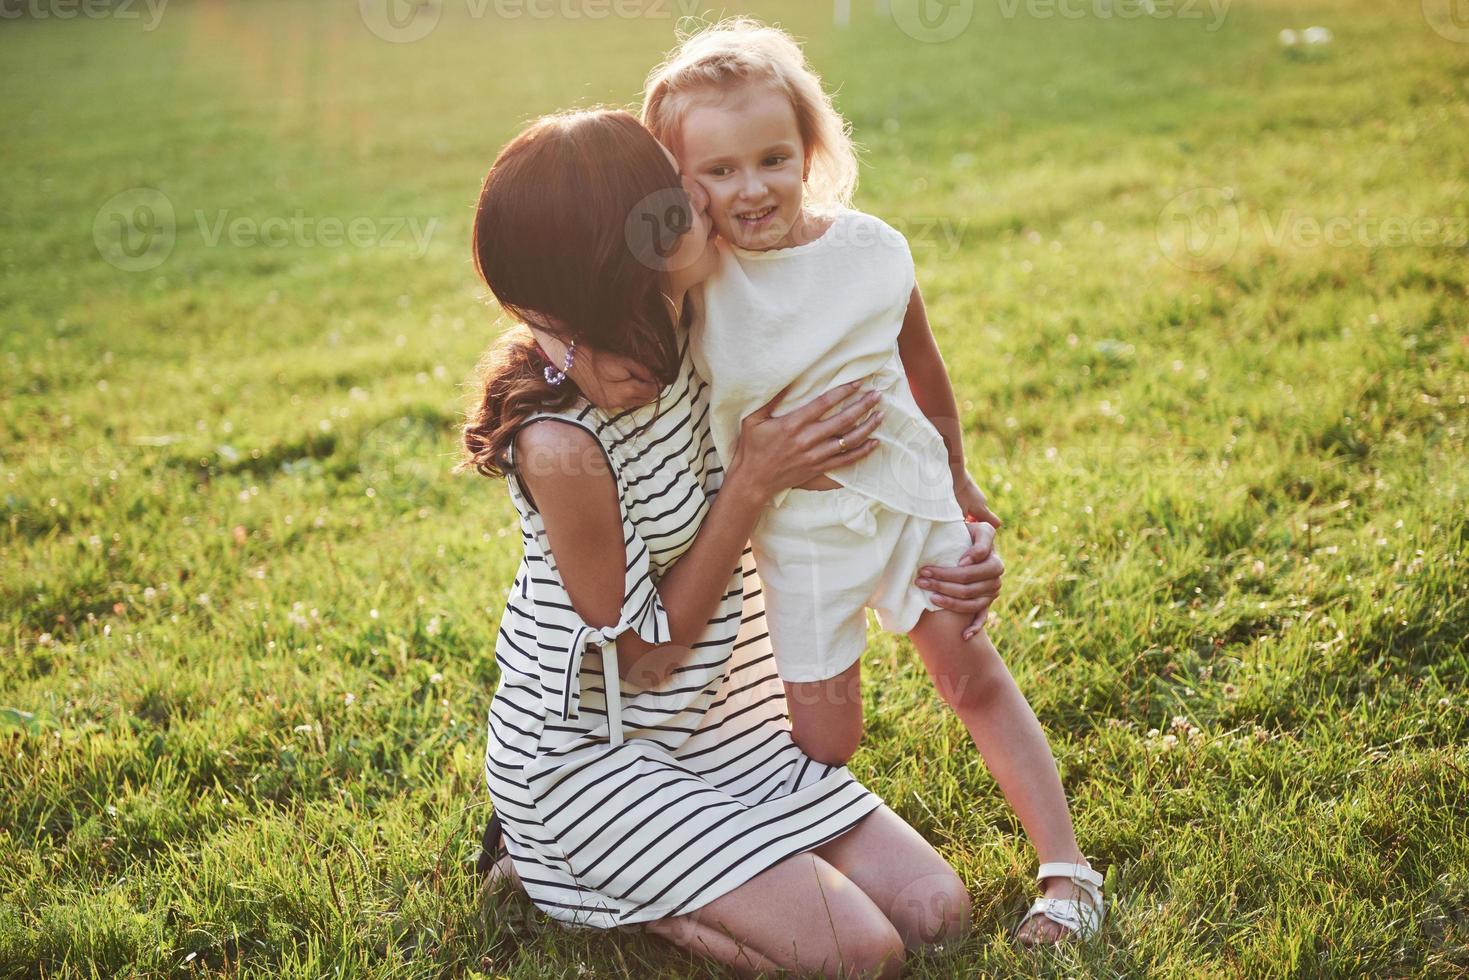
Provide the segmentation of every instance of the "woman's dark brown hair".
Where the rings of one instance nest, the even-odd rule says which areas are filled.
[[[472,237],[475,267],[503,310],[520,321],[493,343],[478,365],[482,394],[463,427],[464,456],[454,471],[471,468],[486,476],[503,476],[507,450],[521,421],[533,412],[563,409],[581,394],[570,379],[552,387],[543,374],[546,363],[526,324],[583,347],[624,355],[647,367],[665,388],[677,378],[679,347],[669,307],[660,292],[659,256],[665,256],[688,226],[689,204],[678,175],[659,143],[631,114],[618,110],[593,109],[557,114],[538,119],[502,149],[486,177],[479,196]]]

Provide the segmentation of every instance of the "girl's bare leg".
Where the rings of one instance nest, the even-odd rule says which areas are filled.
[[[1066,799],[1052,752],[1037,718],[983,629],[966,641],[961,636],[971,617],[948,610],[926,611],[910,634],[939,693],[959,716],[1035,848],[1040,862],[1085,863],[1085,859],[1078,848]],[[1049,920],[1038,916],[1026,925],[1020,940],[1056,941],[1066,930]],[[1076,898],[1070,881],[1051,879],[1045,890],[1048,897]]]
[[[817,761],[830,765],[844,765],[855,751],[862,738],[863,724],[859,659],[840,674],[826,680],[810,682],[785,682],[787,705],[792,724],[792,738],[805,754]]]

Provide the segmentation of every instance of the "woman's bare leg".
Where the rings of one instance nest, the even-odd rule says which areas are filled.
[[[902,938],[893,925],[862,889],[814,852],[805,852],[778,863],[729,893],[688,914],[650,922],[650,931],[680,946],[747,973],[777,969],[806,973],[817,972],[832,978],[897,978],[905,956]]]
[[[863,731],[862,703],[860,689],[860,658],[840,674],[826,680],[810,682],[785,682],[787,708],[792,724],[792,738],[805,754],[817,761],[830,765],[844,765],[860,743]]]
[[[930,676],[942,697],[958,714],[1036,850],[1040,862],[1085,863],[1077,844],[1069,809],[1053,755],[1040,723],[983,629],[966,641],[961,637],[970,617],[949,610],[925,611],[910,636],[923,659]],[[1020,939],[1053,941],[1065,933],[1061,927],[1039,916],[1028,924]],[[1056,898],[1074,898],[1072,882],[1052,879],[1045,893]]]
[[[715,927],[699,922],[689,914],[652,921],[645,925],[648,931],[680,947],[733,969],[741,977],[755,977],[776,972],[782,969],[781,965],[771,960],[751,946]]]
[[[925,945],[959,939],[969,933],[971,901],[962,880],[936,850],[913,828],[884,803],[845,834],[816,848],[815,852],[862,889],[895,926],[910,951]]]
[[[486,874],[485,887],[492,889],[499,887],[500,882],[507,879],[516,888],[520,888],[521,884],[518,874],[508,853],[501,856]]]

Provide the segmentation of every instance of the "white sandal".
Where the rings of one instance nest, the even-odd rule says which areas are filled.
[[[1040,865],[1037,874],[1037,884],[1043,887],[1046,879],[1056,877],[1068,879],[1092,901],[1090,905],[1080,899],[1037,898],[1015,929],[1016,936],[1027,922],[1039,914],[1070,931],[1078,939],[1090,939],[1099,931],[1104,918],[1104,910],[1102,893],[1103,877],[1087,865],[1054,862]]]

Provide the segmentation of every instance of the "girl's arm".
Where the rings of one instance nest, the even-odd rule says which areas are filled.
[[[874,391],[852,399],[850,405],[823,421],[820,416],[853,394],[865,378],[829,391],[796,411],[777,418],[769,414],[784,392],[745,419],[726,477],[689,548],[657,582],[657,591],[668,616],[670,643],[654,647],[629,630],[617,637],[619,674],[644,686],[656,686],[704,632],[739,561],[760,512],[774,493],[866,456],[877,444],[868,438],[881,420],[881,412],[868,413],[878,398]],[[519,429],[514,448],[519,474],[541,516],[563,583],[577,615],[591,627],[617,624],[623,606],[627,552],[616,482],[598,440],[576,425],[534,422]],[[852,440],[846,454],[836,454],[838,434]]]
[[[919,288],[915,283],[898,340],[898,349],[915,402],[941,435],[948,450],[949,464],[957,500],[967,517],[999,527],[1001,521],[988,507],[984,496],[965,468],[962,427],[948,374],[928,321]]]

